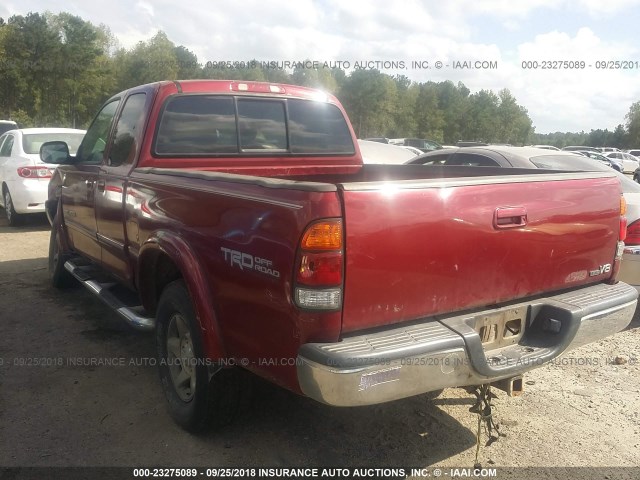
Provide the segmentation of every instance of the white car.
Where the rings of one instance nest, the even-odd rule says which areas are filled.
[[[402,148],[403,148],[410,151],[411,152],[415,155],[420,155],[424,152],[423,151],[415,147],[409,146],[402,146]]]
[[[9,130],[0,137],[0,184],[2,191],[0,202],[4,208],[8,222],[13,226],[18,225],[26,214],[44,212],[48,191],[48,184],[56,165],[43,163],[40,159],[39,152],[42,144],[49,141],[63,141],[67,143],[71,154],[75,154],[85,134],[84,130],[61,128],[31,128]]]
[[[363,158],[363,162],[367,164],[403,164],[416,156],[413,152],[401,146],[394,145],[365,140],[358,139],[358,142],[361,154]]]
[[[550,145],[531,145],[531,147],[536,148],[546,149],[549,150],[560,151],[560,148]]]
[[[638,158],[630,154],[622,152],[617,151],[615,152],[610,152],[604,154],[607,158],[621,160],[623,164],[623,173],[634,173],[639,166],[639,162]]]

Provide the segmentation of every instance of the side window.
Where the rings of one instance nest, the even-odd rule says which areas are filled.
[[[321,102],[293,99],[289,99],[288,104],[289,126],[292,153],[329,154],[353,154],[355,150],[349,129],[339,108],[334,105]]]
[[[446,165],[469,166],[500,166],[496,161],[486,156],[477,154],[467,153],[458,153],[445,163]]]
[[[246,100],[240,99],[238,103],[238,121],[240,136],[240,151],[287,150],[287,140],[285,122],[285,114],[284,103],[280,101],[258,100]]]
[[[111,126],[119,103],[119,99],[111,102],[104,106],[94,119],[86,133],[82,143],[79,148],[76,157],[76,162],[93,163],[101,163],[103,158],[103,154],[106,147]]]
[[[229,97],[193,95],[173,97],[168,101],[162,115],[156,138],[155,153],[162,155],[187,155],[233,153],[238,152],[234,99]]]
[[[130,96],[126,101],[116,125],[113,144],[110,151],[108,164],[111,166],[118,166],[126,163],[129,164],[133,162],[138,145],[141,140],[141,131],[143,126],[144,116],[143,114],[146,97],[146,93],[139,93]]]
[[[14,141],[14,137],[11,135],[5,135],[6,139],[5,138],[4,143],[0,142],[0,144],[2,144],[0,151],[0,156],[4,157],[8,157],[10,156]]]

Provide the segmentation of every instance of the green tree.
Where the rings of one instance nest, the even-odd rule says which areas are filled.
[[[628,144],[631,148],[638,148],[640,145],[640,100],[631,105],[629,111],[625,117],[628,134],[627,140]]]
[[[355,70],[345,81],[340,91],[341,100],[347,111],[357,134],[359,138],[382,136],[393,129],[393,114],[396,104],[397,92],[395,82],[387,75],[382,74],[377,70]]]
[[[117,83],[118,90],[122,90],[143,84],[164,80],[176,80],[178,76],[178,61],[176,57],[176,47],[167,37],[164,32],[160,31],[147,42],[140,42],[130,51],[121,49],[116,52],[115,56]]]

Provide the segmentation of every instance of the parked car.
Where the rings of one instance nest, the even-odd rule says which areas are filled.
[[[640,149],[629,149],[631,150],[626,150],[625,153],[628,153],[638,158],[640,158]]]
[[[406,162],[410,164],[437,165],[448,165],[493,166],[521,168],[541,168],[555,170],[612,171],[601,162],[594,162],[586,158],[576,155],[572,152],[552,151],[528,147],[495,147],[491,146],[460,149],[456,152],[443,151],[426,153]],[[614,170],[620,182],[622,190],[627,206],[627,232],[622,264],[619,276],[620,280],[632,285],[640,291],[640,185],[618,171]],[[636,179],[640,177],[640,167],[636,173]]]
[[[618,152],[621,150],[615,147],[598,147],[598,150],[602,153],[604,154],[612,152]]]
[[[18,127],[15,121],[5,120],[0,120],[0,135],[1,135],[10,130],[17,129]]]
[[[363,140],[374,142],[386,144],[389,144],[390,142],[388,138],[384,137],[373,137],[371,138],[366,138]]]
[[[566,146],[561,149],[563,151],[590,151],[598,153],[601,153],[599,149],[594,147],[584,146]]]
[[[381,143],[373,141],[358,139],[358,143],[364,164],[405,164],[409,159],[414,158],[417,154],[410,150],[402,146]],[[419,151],[419,155],[424,152]]]
[[[607,166],[613,168],[619,172],[623,172],[623,166],[622,161],[617,160],[619,159],[608,158],[601,154],[595,152],[589,151],[572,151],[571,153],[579,154],[586,157],[591,158],[602,163]]]
[[[394,145],[409,146],[416,148],[424,152],[435,150],[442,149],[442,145],[437,142],[431,140],[416,138],[395,138],[393,139],[389,139],[389,143]]]
[[[11,130],[0,136],[0,184],[2,191],[0,202],[4,208],[9,225],[16,226],[22,221],[25,214],[41,213],[45,211],[45,202],[47,198],[47,189],[49,180],[56,165],[43,162],[39,155],[40,148],[43,143],[51,141],[63,141],[68,144],[71,155],[75,153],[85,133],[83,130],[60,128],[31,128]]]
[[[630,154],[617,151],[619,152],[611,152],[604,154],[607,158],[621,161],[623,165],[623,173],[634,173],[640,165],[638,158]]]
[[[561,150],[557,147],[550,145],[531,145],[531,147],[536,148],[546,149],[551,150],[557,151]]]
[[[424,153],[423,151],[415,147],[402,145],[401,148],[403,148],[409,151],[415,155],[417,155],[416,156],[421,154]]]

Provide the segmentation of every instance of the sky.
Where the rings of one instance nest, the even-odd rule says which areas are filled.
[[[640,100],[640,0],[385,0],[241,0],[176,2],[163,0],[111,0],[107,3],[68,0],[63,3],[43,0],[3,0],[0,9],[1,18],[33,12],[69,12],[97,25],[102,23],[109,27],[122,47],[129,48],[163,30],[175,45],[183,45],[196,54],[200,62],[297,61],[339,62],[348,69],[376,67],[384,73],[404,75],[417,82],[450,80],[464,83],[471,91],[508,89],[527,110],[538,133],[561,131],[584,132],[599,128],[612,130],[624,122],[631,104]]]

